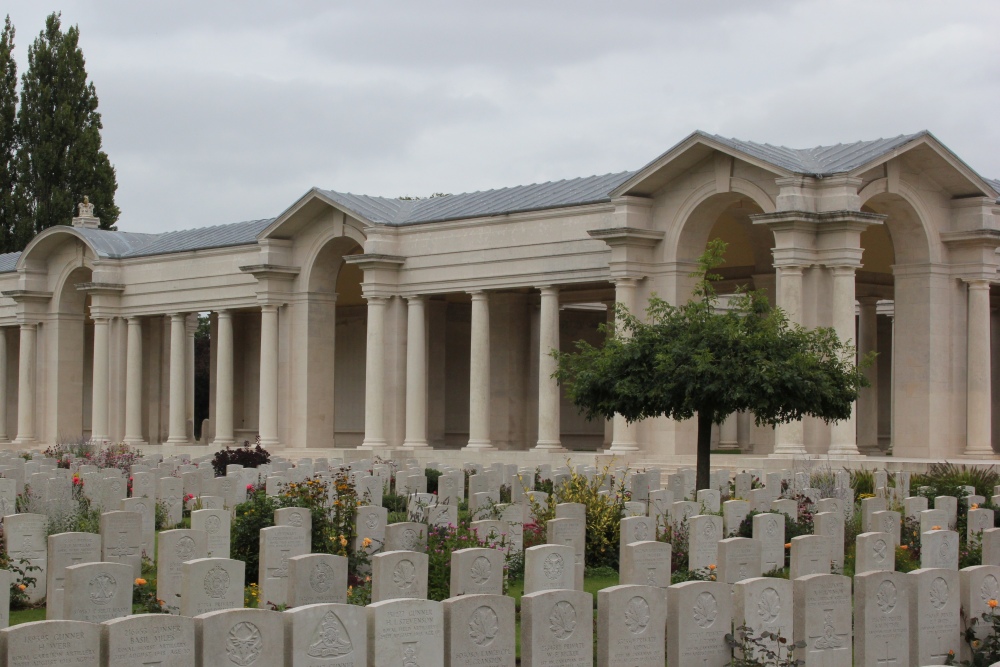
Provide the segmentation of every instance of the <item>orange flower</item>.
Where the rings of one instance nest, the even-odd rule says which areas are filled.
[[[908,550],[908,546],[906,545],[900,545],[899,549],[906,551],[904,550]]]
[[[784,545],[786,550],[791,548],[791,543],[789,542]]]
[[[995,599],[989,599],[988,602],[988,606],[992,609],[997,607],[999,602]]]
[[[712,564],[711,563],[708,567],[709,570],[713,571],[716,569],[716,565]]]
[[[19,583],[18,588],[22,591],[26,590],[27,586],[24,584],[20,584]]]
[[[146,580],[142,578],[136,578],[134,582],[135,586],[142,586],[147,584]]]
[[[940,526],[934,525],[936,526],[932,526],[931,530],[939,530],[941,529]]]
[[[978,504],[975,504],[975,503],[970,506],[970,509],[977,509],[979,508]]]

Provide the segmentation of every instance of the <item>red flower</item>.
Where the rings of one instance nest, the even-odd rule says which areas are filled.
[[[253,484],[247,484],[247,491],[253,491],[254,487]]]

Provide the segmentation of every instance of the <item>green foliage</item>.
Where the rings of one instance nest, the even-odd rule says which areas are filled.
[[[911,479],[911,488],[923,486],[931,487],[930,498],[942,495],[951,495],[962,498],[966,494],[962,487],[969,486],[975,487],[977,495],[981,495],[987,498],[992,498],[994,486],[1000,484],[1000,474],[995,467],[970,466],[945,462],[932,464],[926,473],[914,475]]]
[[[828,421],[849,418],[860,388],[868,383],[854,361],[855,349],[828,328],[808,330],[790,322],[782,309],[772,308],[763,292],[739,292],[721,313],[716,308],[717,298],[711,285],[712,270],[721,264],[726,244],[720,240],[712,240],[703,256],[694,298],[677,306],[655,297],[650,300],[643,320],[618,306],[613,326],[601,327],[606,336],[601,348],[580,340],[574,353],[553,352],[559,363],[555,376],[570,399],[590,419],[611,419],[617,413],[632,421],[661,416],[683,421],[698,415],[698,488],[708,488],[710,428],[737,410],[754,413],[757,425],[776,425],[811,416]]]
[[[964,666],[975,667],[988,667],[1000,660],[1000,617],[996,612],[997,606],[991,606],[990,610],[979,617],[970,619],[964,633],[964,640],[970,645],[972,660],[960,663]],[[955,664],[949,655],[949,661],[945,664]],[[991,600],[992,605],[996,605],[997,600]]]
[[[427,479],[427,493],[437,493],[439,488],[438,485],[438,480],[443,473],[439,470],[429,468],[425,468],[424,473]]]
[[[14,193],[17,180],[16,163],[17,135],[16,131],[17,67],[12,55],[14,44],[15,31],[8,14],[0,40],[0,252],[10,252],[16,249],[14,241],[16,231],[17,209]]]
[[[532,510],[540,530],[544,533],[548,520],[554,517],[556,503],[579,503],[586,506],[586,547],[585,566],[593,568],[605,566],[617,569],[619,562],[620,521],[623,515],[626,498],[623,480],[607,494],[601,494],[602,486],[611,474],[609,465],[591,479],[572,470],[568,480],[549,495],[545,507],[532,499]]]
[[[455,550],[488,546],[471,530],[468,522],[460,521],[457,526],[429,526],[427,534],[428,576],[428,599],[440,601],[450,598],[451,557]],[[504,538],[495,543],[494,547],[506,553],[508,544]],[[506,594],[507,576],[507,561],[505,558],[504,589]]]
[[[725,641],[733,651],[734,655],[731,665],[735,667],[795,667],[806,664],[804,660],[795,657],[795,650],[807,648],[805,640],[793,642],[788,638],[766,630],[755,635],[751,627],[741,625],[735,629],[734,634],[726,634]]]
[[[102,124],[95,87],[87,81],[84,56],[79,46],[79,30],[74,25],[63,32],[59,12],[47,16],[44,29],[28,49],[28,66],[22,78],[20,102],[17,118],[18,139],[16,199],[20,208],[15,246],[4,250],[22,249],[35,234],[54,225],[69,224],[79,202],[88,196],[104,229],[112,229],[120,214],[114,200],[117,185],[115,171],[101,145]]]
[[[229,464],[238,464],[246,468],[256,468],[271,461],[269,452],[260,445],[259,435],[253,448],[247,440],[241,447],[232,448],[228,447],[215,453],[212,461],[215,477],[221,477],[226,475],[226,469]]]
[[[857,469],[855,470],[849,470],[850,486],[854,490],[856,497],[860,497],[862,494],[872,496],[875,491],[875,470]]]
[[[29,560],[22,558],[17,561],[13,560],[5,550],[0,550],[0,569],[9,570],[13,575],[10,587],[10,610],[20,610],[28,607],[29,597],[27,590],[37,585],[37,576],[41,574],[41,568],[30,564]]]
[[[236,506],[231,526],[231,558],[242,560],[246,563],[246,584],[258,583],[259,553],[259,530],[274,525],[274,512],[279,505],[261,489],[251,494],[245,502]]]

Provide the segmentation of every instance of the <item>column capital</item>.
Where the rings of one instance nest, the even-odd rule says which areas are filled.
[[[143,317],[138,315],[127,315],[123,317],[127,321],[129,325],[133,326],[137,326],[142,324]]]
[[[221,319],[232,319],[232,311],[228,309],[222,309],[220,310],[214,311],[217,317]]]
[[[416,294],[414,295],[408,295],[403,297],[408,303],[412,303],[421,304],[426,303],[428,297],[424,294]]]
[[[485,290],[473,290],[467,292],[471,297],[473,301],[488,301],[490,293]]]
[[[279,305],[270,303],[265,303],[260,306],[262,312],[272,313],[272,312],[276,313],[278,311]]]
[[[834,265],[826,265],[832,272],[834,276],[854,276],[858,267],[851,264],[836,264]]]
[[[970,291],[975,290],[989,290],[992,283],[988,280],[984,279],[963,279],[963,282],[966,282]]]
[[[371,306],[375,305],[378,306],[382,306],[386,304],[391,297],[389,296],[375,295],[370,296],[366,296],[364,297],[368,305]]]
[[[558,295],[560,291],[560,285],[543,285],[536,287],[542,295]]]
[[[19,323],[19,329],[23,331],[34,331],[38,325],[38,322],[30,321],[24,321]]]

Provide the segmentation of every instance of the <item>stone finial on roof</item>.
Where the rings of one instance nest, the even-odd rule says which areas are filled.
[[[79,215],[72,219],[72,226],[85,228],[98,229],[101,220],[93,215],[94,205],[90,203],[88,197],[84,196],[83,201],[78,206]]]

